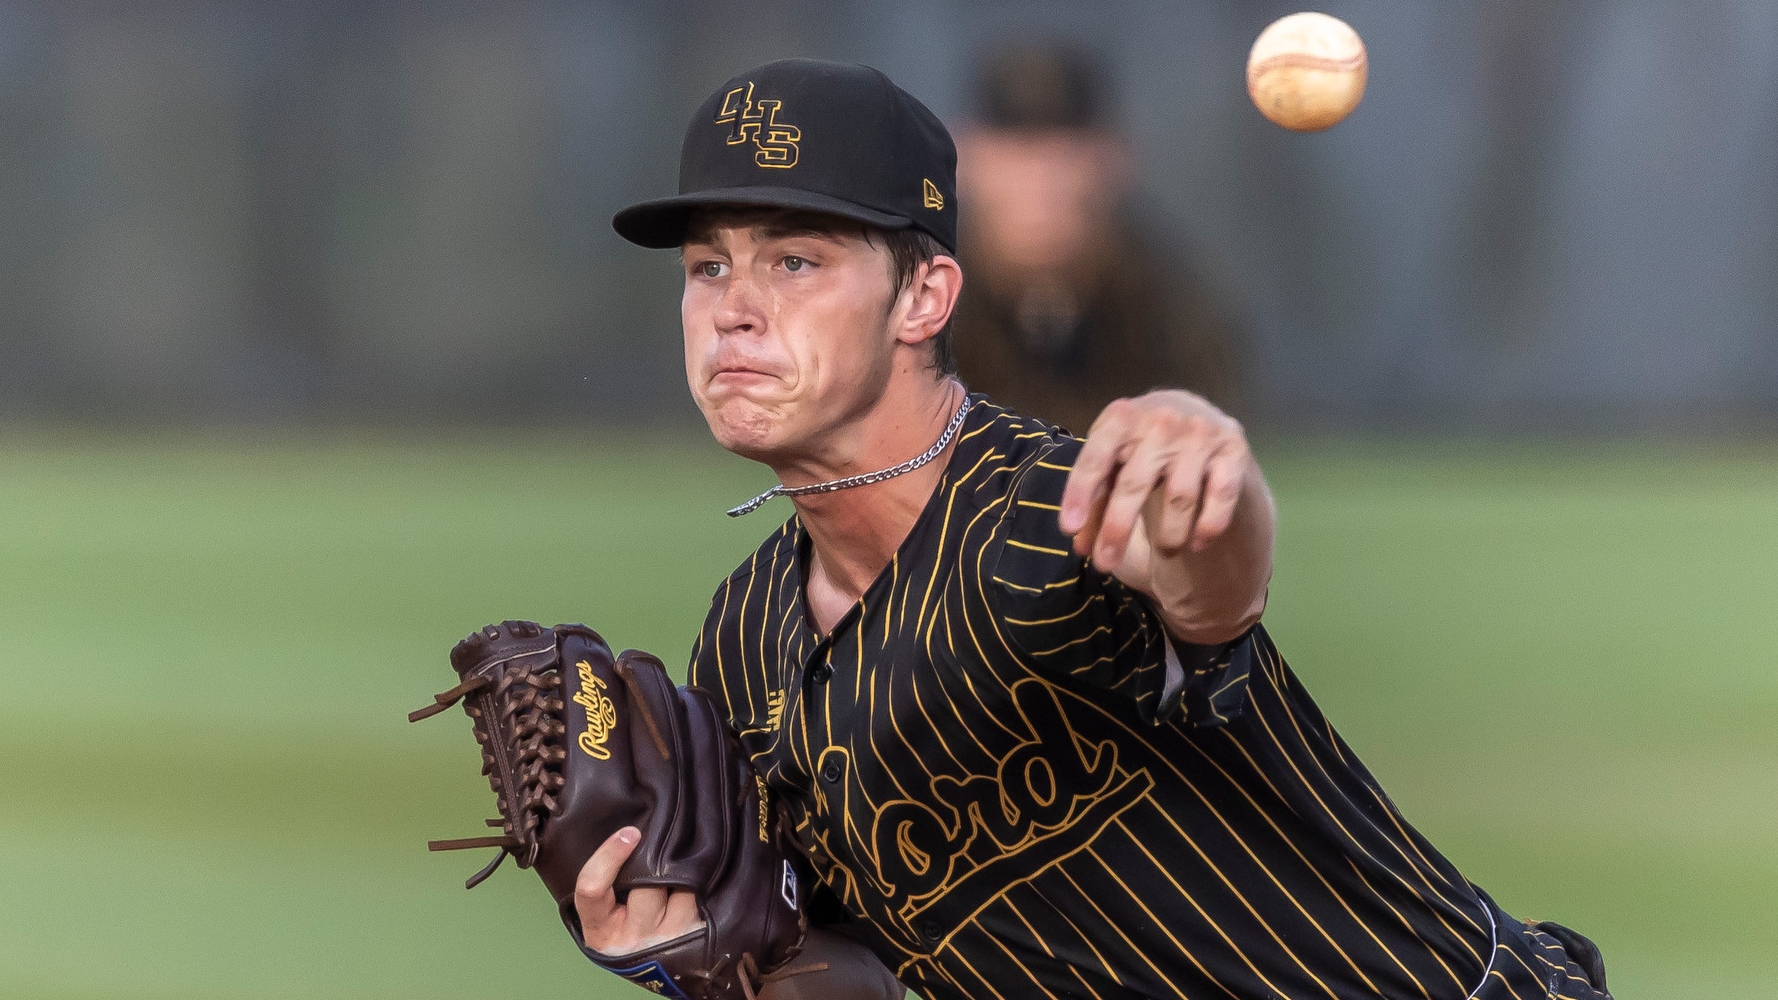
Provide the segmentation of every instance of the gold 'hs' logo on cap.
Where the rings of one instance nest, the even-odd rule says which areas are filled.
[[[753,101],[753,82],[726,92],[715,120],[715,124],[729,124],[733,127],[725,142],[732,146],[751,141],[756,148],[754,159],[757,165],[764,168],[789,168],[795,165],[799,156],[800,128],[777,121],[782,102],[776,100]]]
[[[944,199],[942,193],[930,179],[923,178],[922,203],[924,208],[935,210],[944,210]]]

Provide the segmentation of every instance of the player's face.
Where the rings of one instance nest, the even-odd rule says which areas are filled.
[[[717,441],[730,451],[761,461],[822,457],[832,431],[862,417],[882,396],[893,372],[897,339],[888,325],[895,288],[887,251],[867,240],[860,229],[802,229],[771,222],[712,226],[682,247],[685,281],[681,308],[688,384]]]

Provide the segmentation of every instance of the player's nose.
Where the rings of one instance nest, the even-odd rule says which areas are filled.
[[[718,333],[725,334],[756,332],[763,328],[765,319],[765,290],[739,267],[729,275],[713,312],[713,320]]]

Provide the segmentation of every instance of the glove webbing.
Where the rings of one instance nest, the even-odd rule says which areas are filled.
[[[476,695],[464,708],[473,721],[484,758],[483,774],[492,779],[504,819],[487,819],[488,826],[509,830],[505,836],[428,841],[431,852],[494,847],[501,849],[489,864],[466,880],[466,888],[473,888],[493,874],[508,855],[520,856],[520,867],[528,867],[535,861],[542,818],[556,813],[559,804],[553,793],[563,786],[564,778],[556,767],[566,759],[566,748],[554,740],[565,733],[554,667],[540,671],[510,668],[500,673],[492,691],[487,691],[491,675],[482,672],[435,696],[433,704],[409,714],[411,723],[440,713],[467,696]],[[508,743],[491,732],[486,708],[496,704],[502,727],[513,731],[518,749],[517,767],[507,766]],[[519,788],[506,788],[506,777],[516,772]]]
[[[528,867],[534,861],[541,824],[538,808],[546,815],[555,815],[558,801],[549,793],[562,788],[563,776],[547,765],[562,763],[567,749],[548,740],[566,732],[561,722],[562,703],[555,695],[556,682],[552,670],[541,672],[524,671],[517,676],[503,674],[491,697],[482,697],[483,705],[469,704],[466,709],[481,731],[484,705],[492,700],[502,705],[502,714],[519,739],[523,786],[515,803],[508,803],[506,794],[497,796],[502,805],[512,805],[523,818],[526,837],[512,835],[428,841],[430,852],[498,847],[500,852],[485,867],[466,880],[466,888],[473,888],[492,875],[507,857],[527,848],[521,867]],[[671,759],[671,749],[646,699],[635,694],[632,667],[621,661],[613,665],[626,682],[627,701],[635,708],[662,760]],[[434,704],[408,714],[413,723],[445,711],[465,697],[482,691],[491,681],[484,672],[434,696]],[[483,742],[484,774],[497,778],[506,772],[493,757],[505,744],[491,737]],[[519,683],[530,687],[515,698],[501,698]],[[503,819],[488,819],[489,827],[505,828]]]

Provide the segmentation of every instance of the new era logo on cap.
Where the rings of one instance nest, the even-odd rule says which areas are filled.
[[[841,216],[884,229],[920,228],[954,254],[956,246],[955,147],[943,124],[925,106],[870,67],[798,59],[770,63],[737,76],[715,91],[693,116],[682,144],[678,195],[633,205],[613,217],[618,234],[645,247],[679,248],[691,213],[706,206],[772,206]]]

